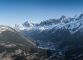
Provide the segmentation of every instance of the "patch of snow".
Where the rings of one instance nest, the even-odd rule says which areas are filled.
[[[51,42],[47,42],[39,40],[35,41],[39,44],[38,47],[39,48],[52,50],[56,50],[56,49],[53,43]]]
[[[7,26],[0,26],[0,33],[2,33],[4,31],[10,31],[14,32],[15,31]]]
[[[56,54],[55,52],[54,54],[51,54],[53,55],[48,58],[53,58]]]

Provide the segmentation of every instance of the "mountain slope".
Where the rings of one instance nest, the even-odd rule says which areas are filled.
[[[2,41],[10,41],[10,42],[15,42],[15,43],[17,42],[17,43],[26,44],[27,45],[28,42],[28,45],[31,45],[34,46],[36,44],[29,41],[27,38],[22,35],[14,30],[15,30],[7,26],[3,26],[2,28],[0,28],[3,31],[1,32],[1,36],[0,36]],[[4,29],[3,28],[4,28]],[[33,44],[33,45],[32,44]]]
[[[27,37],[29,38],[25,37],[10,27],[8,26],[4,26],[0,25],[0,60],[26,60],[30,59],[29,60],[34,59],[38,60],[36,59],[41,59],[41,57],[44,58],[45,57],[47,53],[45,52],[47,51],[36,47],[35,43],[32,39],[31,41],[31,38]]]

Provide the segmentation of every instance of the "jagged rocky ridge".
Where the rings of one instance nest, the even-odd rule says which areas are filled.
[[[54,50],[50,52],[54,54],[50,54],[52,55],[48,57],[50,58],[55,57],[59,57],[63,59],[65,55],[66,58],[64,59],[73,59],[71,60],[76,59],[78,59],[82,57],[83,57],[83,42],[82,44],[83,40],[83,33],[82,35],[83,31],[83,14],[78,14],[76,15],[72,18],[70,17],[62,16],[61,18],[57,19],[51,19],[43,21],[39,23],[33,23],[30,21],[28,21],[22,24],[17,25],[16,24],[13,28],[21,33],[26,36],[28,36],[34,39],[36,40],[34,41],[36,41],[39,48],[45,48],[43,49]]]
[[[39,32],[53,29],[57,30],[58,29],[68,29],[70,32],[72,34],[76,32],[80,29],[82,28],[83,22],[83,14],[77,14],[79,15],[75,15],[74,18],[67,17],[65,16],[61,16],[61,18],[59,19],[51,19],[43,21],[38,24],[39,23],[34,23],[30,21],[28,21],[22,24],[17,25],[17,24],[12,28],[16,29],[18,31],[26,30],[27,31],[33,30],[37,30],[41,31]]]

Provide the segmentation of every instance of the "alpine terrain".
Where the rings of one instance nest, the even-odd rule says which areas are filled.
[[[48,50],[48,54],[47,54],[49,58],[55,58],[62,59],[71,60],[69,59],[74,60],[76,60],[83,59],[83,14],[78,14],[73,17],[60,16],[62,17],[58,19],[54,19],[44,20],[39,23],[35,23],[30,21],[27,21],[22,24],[15,24],[15,26],[13,26],[14,29],[22,34],[27,37],[30,37],[34,39],[36,43],[36,46],[39,48],[46,49]],[[3,35],[5,33],[4,31]]]
[[[32,38],[23,36],[23,35],[19,33],[15,30],[8,26],[6,26],[0,25],[0,60],[37,60],[46,59],[47,55],[46,57],[47,54],[46,50],[38,48],[37,47],[35,42]]]

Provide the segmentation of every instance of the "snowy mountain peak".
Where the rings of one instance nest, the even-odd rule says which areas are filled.
[[[35,23],[31,21],[27,21],[22,25],[29,27],[30,27],[36,24],[37,23]]]
[[[83,18],[83,14],[79,14],[81,15],[78,17]]]
[[[36,31],[34,30],[40,31],[44,31],[49,30],[50,32],[51,29],[55,29],[55,31],[59,29],[66,29],[70,31],[70,33],[74,33],[80,30],[83,26],[83,14],[76,14],[78,15],[74,15],[76,16],[72,18],[64,16],[63,14],[60,19],[51,19],[42,21],[38,24],[31,22],[33,21],[28,21],[22,24],[18,25],[17,25],[13,28],[17,30],[17,31],[21,31],[25,30],[28,31],[32,30]]]
[[[78,13],[80,14],[76,14],[74,18],[76,19],[79,18],[83,18],[83,13]]]
[[[62,20],[63,19],[68,18],[66,16],[62,15],[60,19]]]
[[[26,22],[30,24],[33,23],[35,23],[29,20],[27,21]]]
[[[67,17],[63,15],[62,15],[60,19],[59,18],[61,24],[65,19],[66,21]]]

